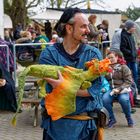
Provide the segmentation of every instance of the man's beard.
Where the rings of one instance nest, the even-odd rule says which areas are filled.
[[[88,43],[87,35],[89,34],[84,34],[81,36],[87,36],[83,39],[77,39],[75,36],[74,31],[75,33],[75,28],[73,28],[73,35],[72,35],[75,40],[80,43]]]
[[[88,43],[88,39],[87,38],[81,39],[77,39],[73,34],[73,37],[77,42],[82,43]],[[83,34],[83,36],[84,36],[84,35]]]
[[[82,38],[81,43],[88,43],[88,40],[87,39],[83,39]]]

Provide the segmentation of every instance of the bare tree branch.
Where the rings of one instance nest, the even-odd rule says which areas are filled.
[[[67,0],[65,6],[66,9],[68,5],[70,1],[70,0]]]
[[[25,7],[28,9],[34,7],[35,7],[42,1],[40,0],[33,0]],[[37,2],[36,3],[36,4],[33,3]]]
[[[77,2],[70,5],[70,7],[80,4],[86,2],[86,0],[82,0],[82,1]]]

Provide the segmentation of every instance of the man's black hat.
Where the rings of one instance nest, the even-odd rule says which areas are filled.
[[[63,36],[63,31],[64,33],[63,28],[65,28],[61,26],[65,24],[68,23],[69,20],[73,17],[75,17],[73,16],[77,13],[84,13],[80,10],[82,9],[76,8],[67,8],[64,12],[59,20],[56,25],[54,29],[56,30],[59,36]]]

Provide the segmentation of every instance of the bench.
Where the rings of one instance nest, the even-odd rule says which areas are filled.
[[[27,84],[25,87],[24,92],[25,90],[24,96],[25,96],[22,101],[21,103],[24,104],[30,104],[32,108],[33,106],[34,108],[34,116],[33,125],[35,128],[38,124],[38,114],[39,106],[41,99],[38,98],[39,90],[39,86],[38,88],[37,81],[38,79],[30,77],[26,80],[26,84]],[[32,95],[31,96],[31,97],[28,96]],[[32,90],[34,91],[29,91]]]
[[[40,103],[40,99],[26,99],[26,98],[22,100],[22,104],[30,104],[35,107],[34,110],[34,118],[33,125],[35,128],[38,124],[38,108]]]

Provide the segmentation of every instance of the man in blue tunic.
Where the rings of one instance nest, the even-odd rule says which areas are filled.
[[[99,50],[86,44],[87,40],[87,36],[90,32],[88,27],[89,23],[88,20],[81,10],[77,8],[69,8],[65,10],[57,24],[55,28],[59,36],[64,38],[62,43],[57,43],[52,46],[48,47],[44,50],[42,52],[40,56],[39,63],[41,64],[45,64],[63,66],[70,66],[81,69],[86,69],[84,63],[94,58],[103,59],[99,51]],[[62,118],[53,122],[50,117],[42,113],[42,122],[41,127],[44,129],[43,134],[43,140],[93,140],[93,135],[97,128],[94,119],[86,120],[77,120]],[[102,108],[102,102],[99,93],[101,89],[101,77],[92,82],[92,86],[86,90],[78,89],[76,96],[76,111],[69,115],[74,115],[87,114],[92,111],[98,110]],[[49,83],[46,88],[47,92],[50,93],[53,87],[54,88],[62,82],[62,76],[60,72],[58,72],[59,79],[55,80],[50,78],[46,78],[47,82]],[[44,109],[44,100],[42,100],[41,104]]]

